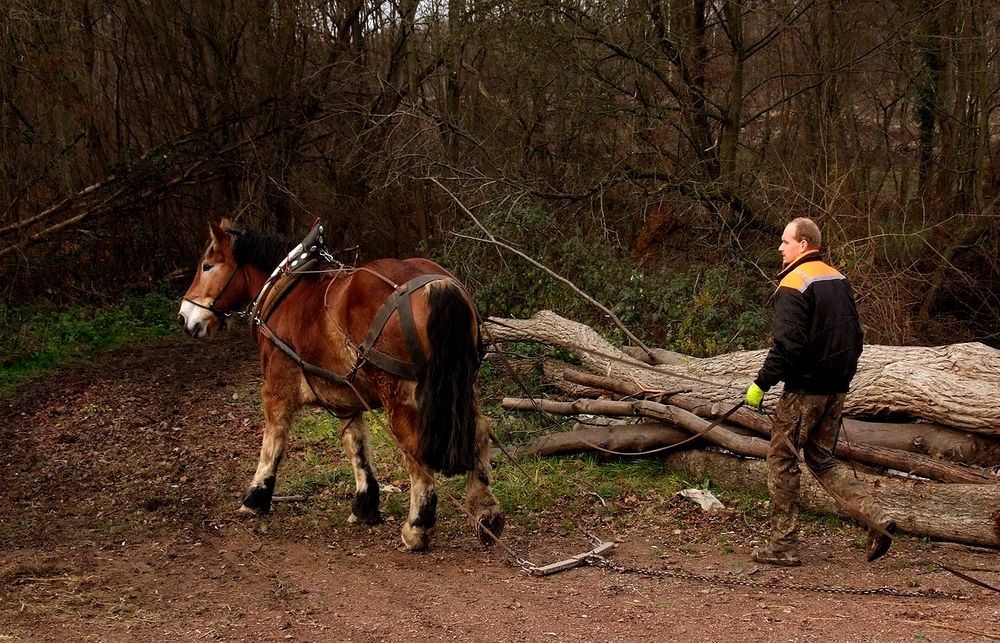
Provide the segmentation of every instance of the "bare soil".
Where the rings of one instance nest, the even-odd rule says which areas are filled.
[[[764,532],[763,518],[732,509],[707,514],[688,501],[625,497],[611,519],[595,508],[569,517],[556,510],[524,515],[511,506],[504,544],[538,564],[563,559],[590,548],[570,521],[619,544],[609,559],[630,571],[588,566],[545,578],[529,576],[501,548],[483,549],[459,513],[442,499],[437,535],[429,552],[408,554],[400,549],[398,530],[405,508],[405,488],[386,512],[387,523],[372,528],[350,525],[350,480],[300,502],[278,504],[269,518],[239,518],[235,511],[256,462],[261,416],[256,390],[259,374],[253,345],[242,333],[203,343],[176,338],[114,352],[28,384],[0,403],[0,640],[75,641],[199,640],[266,641],[524,640],[545,641],[725,640],[760,641],[1000,640],[1000,596],[969,584],[931,564],[935,559],[1000,585],[1000,558],[996,552],[900,538],[888,556],[872,565],[864,562],[859,529],[811,521],[805,526],[802,568],[763,568],[749,560],[756,538]],[[835,587],[949,594],[944,597],[822,592]],[[293,439],[286,467],[305,457]],[[338,445],[331,445],[327,457],[342,458]]]

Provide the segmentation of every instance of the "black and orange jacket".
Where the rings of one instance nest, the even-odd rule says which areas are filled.
[[[863,348],[863,335],[852,290],[848,281],[840,272],[823,262],[818,251],[808,251],[779,273],[780,282],[774,296],[775,315],[771,326],[772,346],[754,382],[765,391],[781,381],[785,382],[785,390],[811,394],[831,394],[847,392]]]

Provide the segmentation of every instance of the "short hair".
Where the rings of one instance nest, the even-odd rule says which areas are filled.
[[[790,222],[793,226],[794,233],[797,241],[804,240],[806,241],[810,249],[820,249],[822,239],[820,229],[812,219],[803,217],[799,217]]]

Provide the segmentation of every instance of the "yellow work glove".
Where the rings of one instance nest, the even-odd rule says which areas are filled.
[[[751,383],[746,392],[746,396],[745,400],[747,405],[758,410],[762,409],[762,404],[765,392],[755,383]]]

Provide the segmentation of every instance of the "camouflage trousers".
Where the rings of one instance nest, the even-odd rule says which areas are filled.
[[[807,466],[843,510],[867,528],[884,522],[887,517],[851,470],[837,461],[833,455],[841,423],[841,415],[846,394],[824,395],[784,392],[779,401],[774,415],[772,433],[767,457],[768,473],[768,484],[772,502],[770,548],[776,552],[798,553],[798,523],[800,472],[796,451],[802,448]]]

